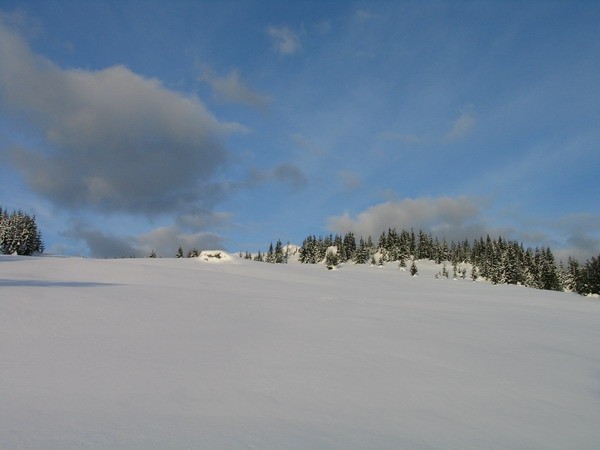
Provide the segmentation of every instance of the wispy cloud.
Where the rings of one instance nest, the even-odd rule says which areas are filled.
[[[347,170],[343,170],[338,172],[338,177],[340,180],[345,191],[351,191],[355,190],[359,188],[363,185],[363,181],[360,176],[360,175],[355,172]]]
[[[363,9],[360,9],[355,12],[354,16],[357,20],[362,22],[366,21],[371,20],[377,17],[377,15],[368,11]]]
[[[235,69],[229,72],[226,76],[222,77],[217,76],[208,68],[199,79],[208,83],[213,89],[219,100],[226,102],[243,104],[260,109],[266,108],[271,103],[271,98],[261,94],[251,89],[241,78],[239,70]]]
[[[266,29],[269,36],[270,36],[274,47],[277,52],[283,55],[291,55],[302,49],[299,36],[286,26],[270,26]]]
[[[287,184],[295,189],[299,189],[305,187],[308,183],[308,178],[304,172],[296,165],[288,163],[283,163],[268,171],[256,169],[252,170],[248,179],[244,185],[252,186],[273,181],[284,184]]]
[[[471,109],[470,108],[460,113],[462,114],[454,121],[451,128],[444,137],[444,140],[448,142],[462,139],[472,132],[476,122],[475,117]]]

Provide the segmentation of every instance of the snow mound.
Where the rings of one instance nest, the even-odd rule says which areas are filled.
[[[233,256],[224,251],[220,250],[206,250],[202,251],[198,257],[198,259],[205,262],[216,263],[227,263],[233,261]]]

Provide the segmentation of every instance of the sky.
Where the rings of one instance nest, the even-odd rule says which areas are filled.
[[[257,252],[277,240],[300,244],[306,236],[348,232],[376,238],[386,229],[424,229],[448,241],[489,235],[521,240],[527,246],[550,246],[561,259],[571,255],[582,260],[600,254],[600,2],[590,1],[430,1],[104,1],[0,1],[0,207],[35,213],[48,253],[97,257],[145,256],[155,249],[159,256],[174,257],[178,247]]]

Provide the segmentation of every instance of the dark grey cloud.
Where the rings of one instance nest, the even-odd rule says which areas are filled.
[[[66,233],[64,233],[67,237],[85,241],[92,257],[104,258],[115,257],[125,257],[142,256],[139,250],[132,244],[132,238],[113,236],[92,228],[86,226],[82,224],[78,224]]]
[[[69,209],[87,208],[98,211],[154,214],[176,210],[183,204],[213,205],[220,194],[209,179],[227,163],[228,154],[222,143],[225,134],[244,129],[239,125],[219,122],[199,99],[167,89],[157,80],[143,77],[122,66],[114,66],[99,71],[65,70],[31,51],[27,43],[0,20],[0,98],[5,113],[24,120],[44,137],[44,148],[13,148],[5,155],[23,176],[33,190],[57,205]]]
[[[66,237],[85,242],[89,250],[89,256],[97,258],[128,257],[146,257],[153,251],[162,257],[174,257],[179,247],[183,248],[185,252],[195,248],[199,250],[223,249],[224,245],[222,237],[215,233],[207,231],[186,232],[177,225],[159,227],[147,233],[135,236],[110,234],[99,230],[91,226],[79,223],[64,234]]]
[[[583,213],[581,214],[570,214],[561,218],[556,225],[558,229],[565,238],[564,247],[558,254],[558,257],[566,261],[569,255],[583,262],[592,257],[598,257],[600,254],[600,214]]]

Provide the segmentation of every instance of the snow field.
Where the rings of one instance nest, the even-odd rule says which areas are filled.
[[[272,265],[233,258],[233,264],[206,263],[200,259],[155,259],[101,260],[49,257],[0,257],[0,448],[125,448],[224,448],[329,448],[596,448],[600,446],[600,302],[577,295],[432,277],[440,267],[419,261],[419,278],[397,270],[394,264],[377,267],[346,265],[329,272],[321,265]]]

